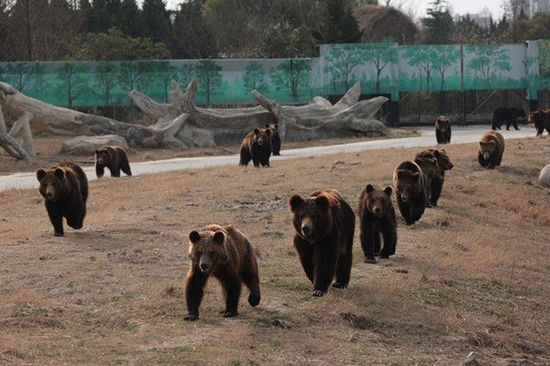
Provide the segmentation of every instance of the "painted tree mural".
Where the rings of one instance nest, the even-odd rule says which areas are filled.
[[[380,80],[382,71],[389,65],[392,63],[397,62],[397,48],[389,46],[385,47],[371,47],[364,48],[363,55],[364,59],[372,63],[376,70],[376,93],[380,95]]]
[[[200,60],[196,65],[196,75],[200,90],[204,91],[206,95],[206,101],[207,105],[210,105],[210,98],[215,89],[220,87],[222,84],[222,79],[220,71],[222,70],[222,67],[218,65],[215,61],[211,60]]]
[[[196,70],[195,63],[187,62],[181,65],[179,69],[179,85],[185,89],[189,84],[196,76]]]
[[[283,89],[290,90],[293,100],[297,101],[300,87],[307,87],[309,84],[309,78],[311,66],[311,60],[305,59],[290,59],[282,62],[275,68],[271,70],[271,74],[270,76],[273,83],[278,90]]]
[[[245,88],[246,92],[251,92],[252,90],[256,90],[261,93],[263,93],[267,90],[266,79],[265,81],[266,72],[264,71],[261,63],[253,61],[246,66],[245,73],[243,77],[243,81]]]
[[[333,90],[337,90],[337,84],[340,83],[343,89],[347,91],[357,80],[353,72],[354,68],[364,64],[365,60],[364,50],[354,45],[344,45],[340,46],[337,46],[331,49],[326,60],[326,64],[323,70],[326,73],[332,75],[333,85]]]
[[[178,77],[178,72],[177,68],[170,63],[170,61],[158,61],[151,64],[151,68],[152,78],[162,90],[163,92],[164,103],[168,103],[168,92],[170,88],[172,78],[177,81]]]
[[[66,93],[68,106],[72,107],[75,100],[85,92],[87,85],[87,81],[83,74],[87,72],[89,68],[89,64],[85,63],[77,63],[67,62],[59,65],[56,70],[56,78],[59,82],[59,87]]]
[[[124,62],[120,62],[119,71],[117,75],[117,82],[119,86],[122,90],[127,91],[142,89],[146,89],[149,79],[147,74],[150,72],[150,62],[135,62],[128,61]]]
[[[430,47],[426,46],[409,46],[403,54],[403,58],[408,59],[407,64],[417,68],[419,72],[418,81],[419,79],[419,90],[424,90],[422,80],[423,74],[427,75],[426,76],[426,90],[430,90],[430,80],[432,69],[432,62],[431,58],[435,52]]]
[[[104,99],[105,106],[109,106],[111,103],[111,91],[116,87],[117,83],[117,75],[118,65],[114,63],[108,62],[101,62],[96,65],[94,76],[97,89],[101,91],[103,95]]]
[[[490,79],[497,76],[497,71],[508,71],[511,69],[509,56],[506,49],[502,47],[491,45],[467,45],[467,51],[473,53],[473,56],[468,63],[467,66],[471,69],[480,74],[484,81],[486,89],[491,89]]]
[[[550,40],[541,40],[538,42],[539,50],[538,58],[539,60],[539,69],[540,75],[546,77],[550,77]]]
[[[439,90],[444,92],[445,84],[445,79],[447,71],[453,66],[456,65],[460,58],[460,48],[454,45],[440,45],[436,46],[432,46],[434,51],[432,56],[434,57],[432,61],[433,69],[438,73],[440,78],[441,77]]]

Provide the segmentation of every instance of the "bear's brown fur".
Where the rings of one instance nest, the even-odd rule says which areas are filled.
[[[376,189],[369,183],[362,192],[359,199],[360,233],[361,244],[365,258],[365,262],[370,263],[376,263],[375,256],[378,255],[382,258],[387,258],[395,253],[397,238],[397,227],[395,211],[391,200],[392,188],[387,186],[384,190]],[[381,251],[381,240],[380,235],[382,235],[384,242],[384,246]]]
[[[40,194],[44,197],[45,206],[54,229],[55,236],[64,236],[63,223],[63,217],[65,217],[69,226],[75,229],[80,229],[83,225],[83,221],[86,214],[86,203],[88,196],[88,184],[86,175],[79,165],[71,161],[64,161],[46,170],[41,168],[37,170],[36,175],[37,179],[40,183],[39,190]]]
[[[260,164],[269,167],[269,160],[272,148],[271,143],[271,136],[270,138],[271,130],[268,128],[264,129],[258,128],[254,128],[254,130],[248,133],[243,140],[240,149],[240,160],[239,165],[247,166],[251,159],[255,167],[259,167]]]
[[[212,224],[204,227],[198,231],[192,231],[189,235],[189,256],[191,260],[190,267],[186,280],[185,291],[188,313],[184,320],[195,320],[199,318],[199,309],[203,295],[203,290],[210,275],[218,279],[222,286],[226,307],[221,313],[225,317],[232,317],[238,315],[238,306],[241,290],[241,284],[244,283],[250,291],[248,302],[253,307],[258,305],[261,297],[259,283],[258,267],[254,251],[246,237],[237,229],[231,225],[223,226]]]
[[[427,202],[426,203],[427,207],[431,207],[432,198],[431,197],[433,184],[441,181],[443,177],[441,169],[438,162],[437,158],[428,156],[427,155],[417,154],[414,161],[421,169],[424,176],[424,181],[427,198]]]
[[[442,115],[441,114],[436,121],[435,126],[435,130],[437,142],[439,144],[443,144],[450,143],[451,137],[451,125],[449,120],[446,116]]]
[[[443,184],[446,170],[451,170],[454,166],[451,161],[449,157],[444,149],[440,150],[434,149],[429,149],[421,152],[416,155],[416,158],[436,158],[439,166],[440,172],[440,177],[436,177],[431,181],[430,204],[435,207],[439,198],[441,194]]]
[[[118,146],[105,146],[95,151],[95,168],[97,177],[100,178],[104,176],[104,168],[107,167],[110,172],[112,177],[120,177],[120,171],[122,170],[126,175],[130,176],[132,175],[126,151]]]
[[[479,142],[478,156],[478,160],[479,164],[483,167],[487,167],[488,169],[492,169],[496,166],[500,166],[505,146],[505,142],[503,136],[499,133],[495,131],[488,131],[482,138]]]
[[[529,117],[529,122],[534,124],[535,128],[536,128],[537,132],[536,136],[541,136],[545,130],[545,128],[550,135],[550,109],[545,110],[538,110],[531,113]]]
[[[307,277],[313,284],[313,296],[323,296],[327,291],[334,277],[336,277],[336,282],[332,285],[337,288],[345,288],[349,284],[352,259],[352,250],[355,222],[355,215],[353,211],[343,198],[338,191],[332,189],[322,191],[318,189],[305,198],[298,194],[293,195],[289,202],[293,216],[292,220],[295,231],[294,244]]]
[[[396,194],[398,207],[407,225],[410,225],[419,220],[423,214],[425,210],[427,200],[426,185],[424,181],[424,175],[419,165],[414,162],[408,161],[404,161],[397,166],[394,172],[393,179],[393,184]]]
[[[278,130],[278,123],[273,123],[269,124],[269,123],[264,127],[271,130],[270,137],[271,135],[271,139],[272,149],[273,155],[277,155],[276,156],[280,155],[281,141],[280,136]]]

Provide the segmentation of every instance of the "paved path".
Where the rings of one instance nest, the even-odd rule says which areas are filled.
[[[423,127],[419,129],[423,136],[407,138],[377,140],[337,145],[324,146],[296,149],[282,150],[282,155],[270,158],[273,161],[303,157],[355,152],[380,149],[395,148],[426,147],[435,145],[436,141],[433,127]],[[189,170],[228,165],[237,165],[239,160],[238,154],[231,155],[200,157],[184,158],[132,163],[131,166],[133,175],[149,174],[179,170]],[[0,192],[11,188],[26,189],[38,187],[34,173],[17,173],[12,175],[0,176]],[[471,126],[467,127],[453,127],[452,136],[452,143],[464,143],[478,141],[488,129],[488,126]],[[520,130],[500,131],[505,138],[516,138],[531,137],[536,135],[536,129],[523,126]],[[96,180],[95,172],[93,168],[85,168],[89,180]],[[110,176],[107,171],[106,176]]]

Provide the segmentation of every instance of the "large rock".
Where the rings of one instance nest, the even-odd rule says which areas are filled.
[[[538,179],[540,184],[544,185],[545,186],[550,187],[550,164],[547,164],[541,171]]]
[[[93,154],[95,151],[103,146],[110,145],[121,146],[124,150],[129,148],[128,144],[125,138],[117,135],[100,135],[98,136],[79,136],[62,142],[61,147],[61,152],[75,154]]]

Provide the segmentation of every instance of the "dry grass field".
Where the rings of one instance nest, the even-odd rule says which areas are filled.
[[[483,170],[476,162],[476,144],[451,145],[446,148],[456,167],[448,173],[438,208],[428,209],[421,221],[407,228],[399,216],[397,255],[375,265],[363,263],[357,228],[351,281],[348,290],[330,289],[326,296],[315,299],[292,246],[293,233],[287,199],[295,192],[306,194],[317,188],[337,188],[355,210],[360,192],[368,182],[383,186],[390,184],[394,167],[401,161],[412,158],[419,149],[395,149],[279,162],[268,169],[229,167],[115,179],[109,178],[91,182],[88,210],[83,229],[76,231],[66,227],[65,237],[56,238],[37,189],[0,192],[0,364],[184,365],[458,365],[472,351],[477,353],[477,365],[550,365],[550,191],[536,184],[537,172],[550,161],[549,139],[508,140],[502,166],[494,170]],[[248,236],[258,255],[262,295],[261,305],[253,309],[246,303],[247,290],[243,291],[238,318],[222,318],[218,312],[223,306],[220,287],[213,279],[208,285],[198,322],[187,322],[183,284],[189,264],[187,238],[189,231],[210,223],[234,224]]]

